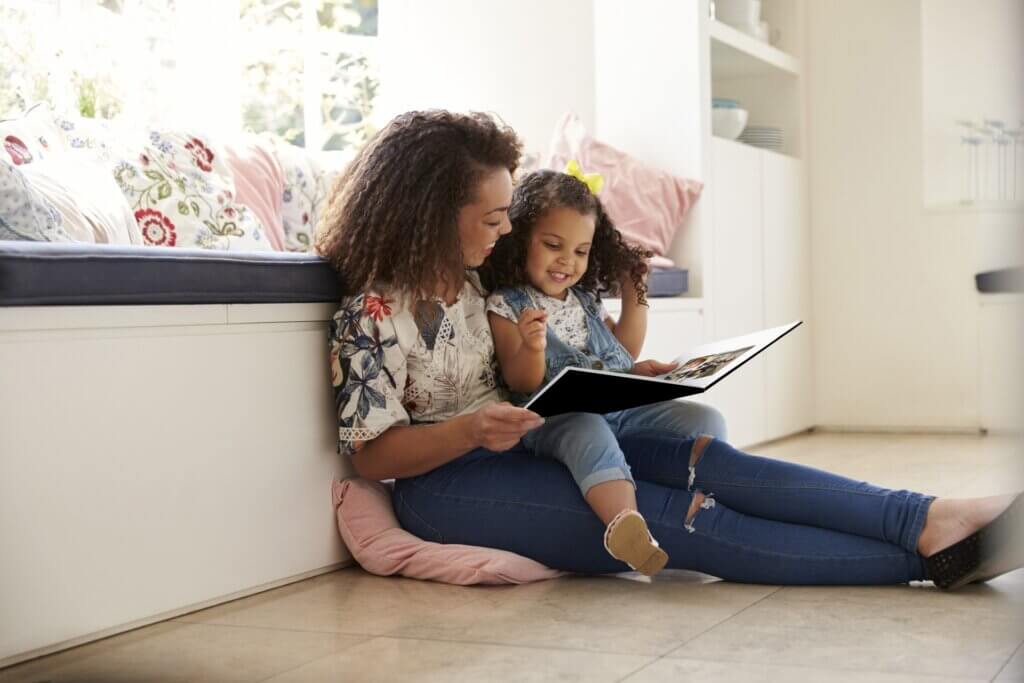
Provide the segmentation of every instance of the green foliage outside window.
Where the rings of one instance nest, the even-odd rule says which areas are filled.
[[[307,122],[317,128],[314,136],[322,149],[338,150],[361,146],[373,132],[368,122],[379,85],[373,53],[377,31],[377,0],[239,0],[240,55],[234,55],[241,70],[240,124],[251,131],[275,133],[296,144],[307,145]],[[74,44],[61,44],[60,32],[53,29],[58,19],[60,0],[0,0],[0,118],[15,116],[36,102],[45,101],[61,112],[76,111],[82,117],[113,118],[124,111],[127,96],[146,97],[154,107],[159,105],[160,74],[176,67],[170,38],[162,33],[172,24],[175,0],[84,0],[81,14],[82,30],[76,30]],[[142,84],[130,81],[141,72],[155,75]],[[305,112],[306,104],[319,107],[319,112]],[[303,15],[306,9],[313,9],[313,18]]]

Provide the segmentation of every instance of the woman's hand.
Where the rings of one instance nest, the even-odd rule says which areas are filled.
[[[630,373],[648,377],[654,377],[669,372],[677,367],[678,363],[664,363],[653,360],[644,360],[636,363]]]
[[[514,406],[506,402],[495,403],[491,402],[469,415],[468,436],[473,445],[497,452],[508,450],[517,444],[525,433],[544,424],[544,419],[532,411]]]
[[[547,313],[540,309],[526,308],[519,317],[517,325],[524,346],[530,350],[540,352],[544,351],[546,344],[546,325]]]

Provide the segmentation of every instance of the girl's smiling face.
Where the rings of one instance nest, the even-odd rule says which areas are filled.
[[[547,295],[560,299],[565,299],[567,290],[581,279],[587,270],[591,246],[595,230],[595,216],[584,214],[572,208],[558,207],[547,211],[538,219],[533,227],[528,244],[526,269],[528,278],[533,286]]]

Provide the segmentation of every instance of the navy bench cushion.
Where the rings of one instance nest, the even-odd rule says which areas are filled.
[[[81,243],[53,243],[0,241],[0,306],[69,305],[267,303],[336,302],[341,298],[341,289],[334,270],[320,257],[312,254],[273,252],[228,252],[188,248],[100,245]],[[687,290],[687,270],[655,269],[648,280],[650,297],[674,296]]]
[[[0,305],[89,305],[336,302],[341,295],[336,272],[317,255],[276,252],[229,252],[169,247],[154,247],[2,241],[0,245]]]
[[[648,297],[669,297],[681,295],[688,291],[688,271],[684,269],[670,268],[662,269],[654,268],[648,277]]]

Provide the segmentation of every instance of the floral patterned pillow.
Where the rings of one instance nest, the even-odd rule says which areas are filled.
[[[94,158],[106,161],[116,158],[119,154],[123,154],[121,140],[128,140],[137,135],[125,129],[125,122],[118,120],[116,132],[108,120],[76,117],[55,116],[54,120],[63,135],[66,146],[73,152],[89,152]]]
[[[178,246],[241,251],[266,251],[272,248],[259,221],[249,209],[236,201],[234,183],[222,149],[204,135],[185,131],[150,131],[145,143],[135,147],[130,156],[126,154],[114,167],[114,178],[127,198],[146,244],[154,246]]]
[[[267,136],[272,142],[279,162],[285,173],[285,185],[282,195],[282,220],[285,237],[285,249],[289,251],[307,252],[311,250],[317,226],[327,205],[327,198],[335,179],[344,166],[344,161],[325,162],[303,148],[291,144],[275,136]]]
[[[48,105],[41,103],[31,107],[22,117],[0,121],[0,158],[18,167],[55,154],[60,154],[66,149],[62,132],[55,122],[54,117]]]

